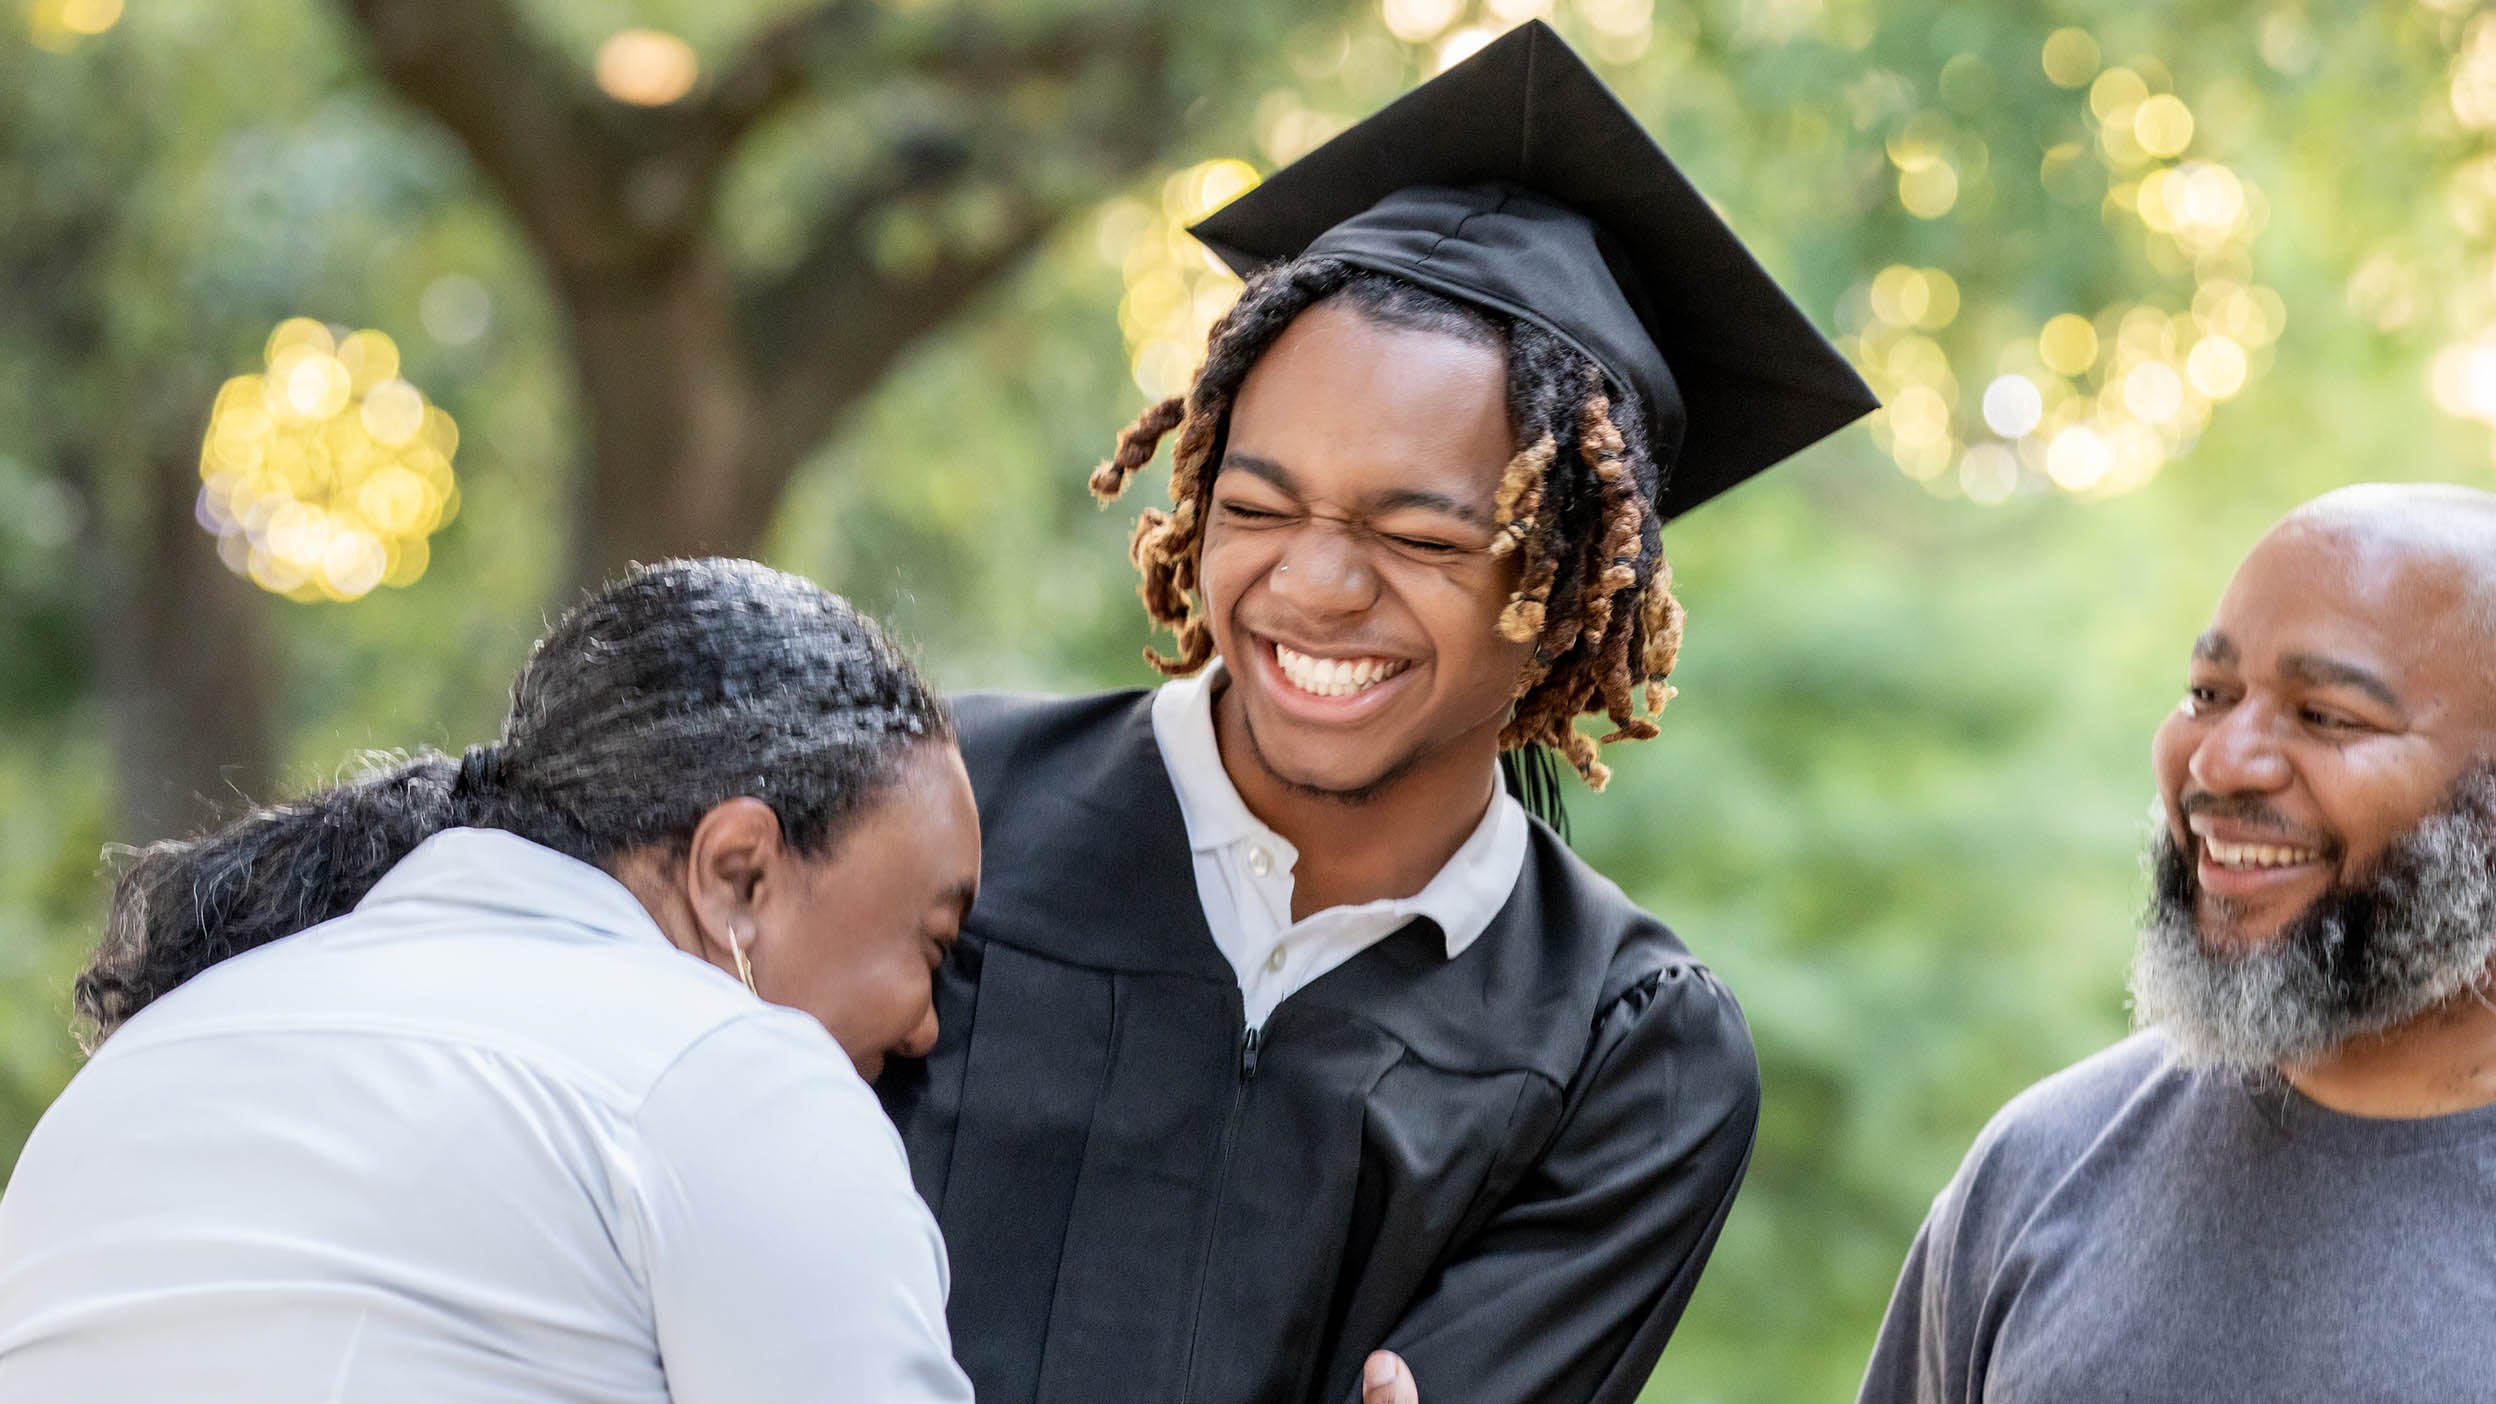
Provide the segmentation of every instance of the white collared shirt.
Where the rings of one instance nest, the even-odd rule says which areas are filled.
[[[451,830],[421,844],[347,916],[213,966],[140,1013],[110,1039],[41,1119],[0,1202],[0,1399],[395,1404],[759,1404],[814,1400],[969,1401],[971,1390],[949,1355],[944,1245],[912,1185],[898,1136],[838,1045],[808,1016],[759,1002],[728,975],[672,947],[630,892],[601,871],[500,831]]]
[[[1152,719],[1156,742],[1184,816],[1198,890],[1209,930],[1239,978],[1249,1028],[1258,1030],[1283,1000],[1418,917],[1429,918],[1442,930],[1447,959],[1455,959],[1479,937],[1512,894],[1528,854],[1529,824],[1520,803],[1500,788],[1472,833],[1431,880],[1413,896],[1324,909],[1294,923],[1291,917],[1297,849],[1248,810],[1223,765],[1211,711],[1223,670],[1218,660],[1200,675],[1163,684],[1153,701]]]

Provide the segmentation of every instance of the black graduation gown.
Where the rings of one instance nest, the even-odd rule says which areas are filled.
[[[942,1034],[926,1061],[895,1063],[879,1087],[950,1248],[953,1346],[984,1404],[1351,1401],[1365,1353],[1386,1346],[1410,1361],[1425,1402],[1632,1400],[1683,1309],[1730,1206],[1754,1137],[1759,1079],[1749,1035],[1731,995],[1677,940],[1537,823],[1518,888],[1480,939],[1452,961],[1435,924],[1419,919],[1289,997],[1249,1042],[1236,977],[1204,923],[1181,813],[1151,730],[1149,692],[1060,699],[971,696],[956,701],[960,736],[985,830],[985,886],[936,989]]]

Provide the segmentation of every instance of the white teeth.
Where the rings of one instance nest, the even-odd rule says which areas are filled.
[[[1317,696],[1332,697],[1349,696],[1369,689],[1400,673],[1408,665],[1401,661],[1381,658],[1341,659],[1322,659],[1276,644],[1275,656],[1286,679],[1295,689]]]
[[[2232,868],[2273,868],[2299,865],[2316,860],[2320,855],[2313,850],[2262,844],[2236,844],[2205,837],[2205,845],[2211,857],[2222,866]]]

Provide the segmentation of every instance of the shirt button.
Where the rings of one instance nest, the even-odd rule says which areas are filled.
[[[1268,971],[1279,973],[1284,967],[1287,957],[1286,949],[1278,944],[1271,952],[1265,964]]]
[[[1264,846],[1253,846],[1249,853],[1249,866],[1254,875],[1261,878],[1270,874],[1273,866],[1273,856]]]

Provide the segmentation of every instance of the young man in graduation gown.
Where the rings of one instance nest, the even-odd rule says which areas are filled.
[[[1607,774],[1577,719],[1603,713],[1615,739],[1651,736],[1682,629],[1658,530],[1673,517],[1868,411],[1871,397],[1588,69],[1542,24],[1526,25],[1271,179],[1194,231],[1249,279],[1187,395],[1149,409],[1092,482],[1106,500],[1176,431],[1171,508],[1145,512],[1133,546],[1149,614],[1178,637],[1160,690],[1065,699],[964,698],[957,711],[989,854],[982,897],[939,981],[940,1042],[882,1087],[951,1249],[953,1338],[983,1402],[1349,1400],[1373,1348],[1403,1355],[1426,1400],[1631,1400],[1649,1376],[1722,1224],[1752,1144],[1759,1084],[1749,1037],[1731,995],[1670,931],[1583,863],[1500,784],[1501,755],[1558,756],[1596,786]]]

